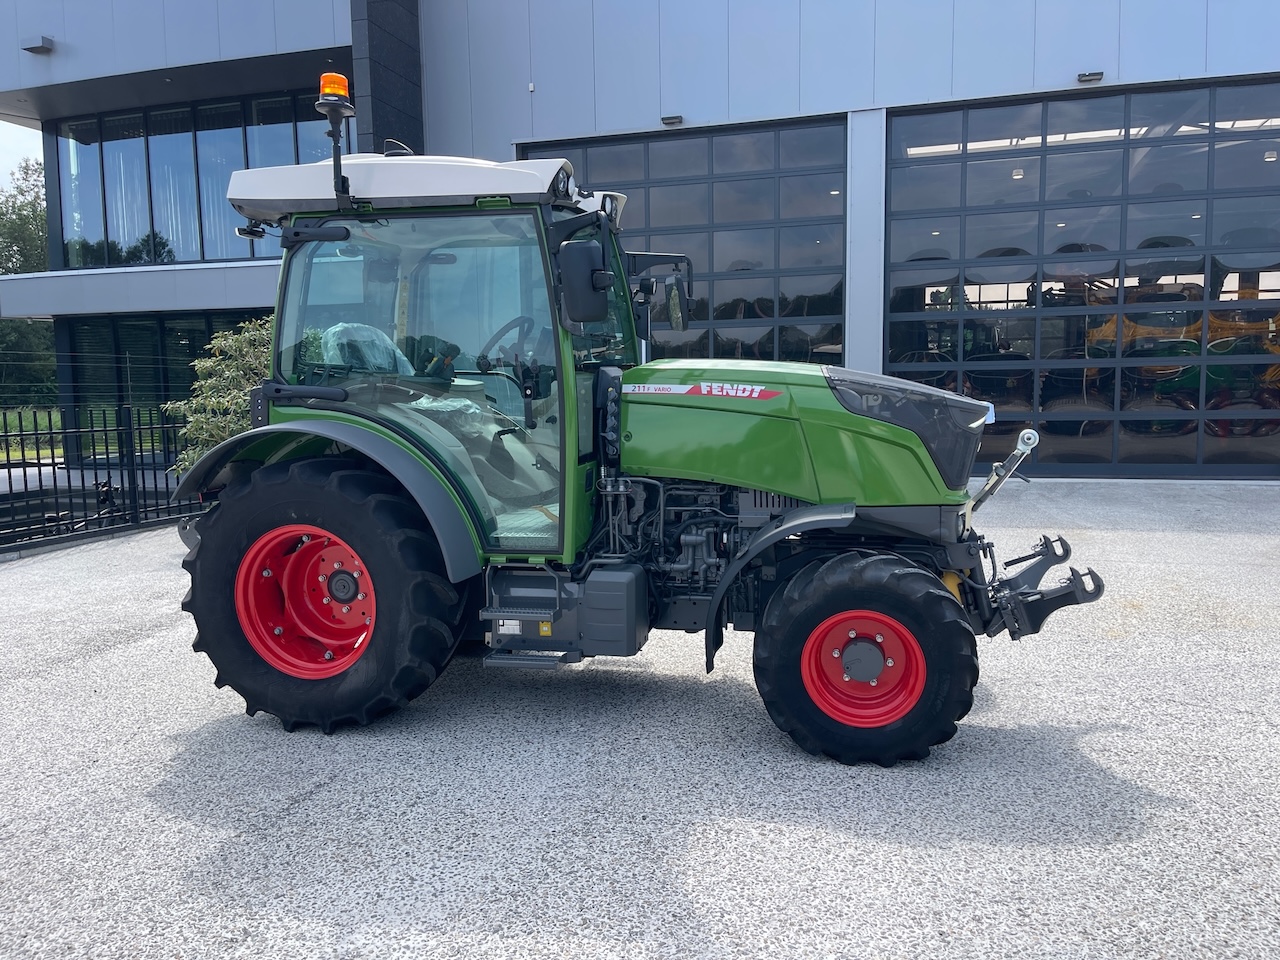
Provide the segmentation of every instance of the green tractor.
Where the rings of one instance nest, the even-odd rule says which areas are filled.
[[[366,724],[423,694],[463,644],[485,651],[485,667],[547,668],[601,656],[635,656],[654,629],[703,634],[709,672],[728,626],[754,633],[755,681],[770,715],[803,749],[850,763],[918,759],[954,735],[979,674],[975,634],[1034,635],[1055,609],[1100,598],[1103,582],[1091,569],[1041,589],[1044,574],[1071,555],[1066,540],[1046,537],[1002,577],[991,545],[973,530],[972,516],[1037,442],[1029,429],[975,497],[966,491],[990,405],[928,386],[832,366],[766,362],[642,359],[651,328],[682,327],[687,308],[687,257],[623,251],[618,239],[623,196],[580,189],[564,160],[492,162],[408,155],[395,144],[388,154],[339,157],[338,127],[351,108],[340,87],[320,97],[334,136],[334,163],[237,171],[228,193],[252,237],[278,227],[284,245],[272,377],[252,394],[255,427],[213,449],[184,477],[176,496],[197,496],[210,505],[186,534],[191,589],[183,604],[198,624],[196,644],[253,713],[274,713],[287,729]]]

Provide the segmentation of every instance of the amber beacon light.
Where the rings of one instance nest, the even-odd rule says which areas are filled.
[[[329,97],[340,98],[344,100],[349,100],[349,81],[344,75],[336,73],[323,73],[320,78],[320,94],[322,98]]]

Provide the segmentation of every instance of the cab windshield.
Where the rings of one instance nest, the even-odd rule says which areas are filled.
[[[560,543],[561,478],[563,467],[561,355],[535,210],[371,219],[327,220],[326,226],[345,226],[350,234],[344,241],[307,241],[287,262],[276,371],[287,383],[343,387],[346,403],[413,436],[453,477],[480,515],[487,546],[513,553],[554,551]]]

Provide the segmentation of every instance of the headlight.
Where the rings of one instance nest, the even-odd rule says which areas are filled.
[[[964,489],[968,482],[990,409],[987,403],[914,382],[824,365],[823,371],[839,402],[852,413],[898,426],[911,431],[920,439],[949,489]]]

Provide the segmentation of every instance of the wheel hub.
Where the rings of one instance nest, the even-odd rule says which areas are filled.
[[[359,591],[356,579],[352,574],[345,571],[341,571],[329,577],[327,583],[329,595],[337,603],[347,604],[355,599]]]
[[[844,673],[851,681],[866,682],[879,678],[885,667],[885,657],[878,645],[869,639],[856,639],[849,642],[842,651],[841,658]]]

